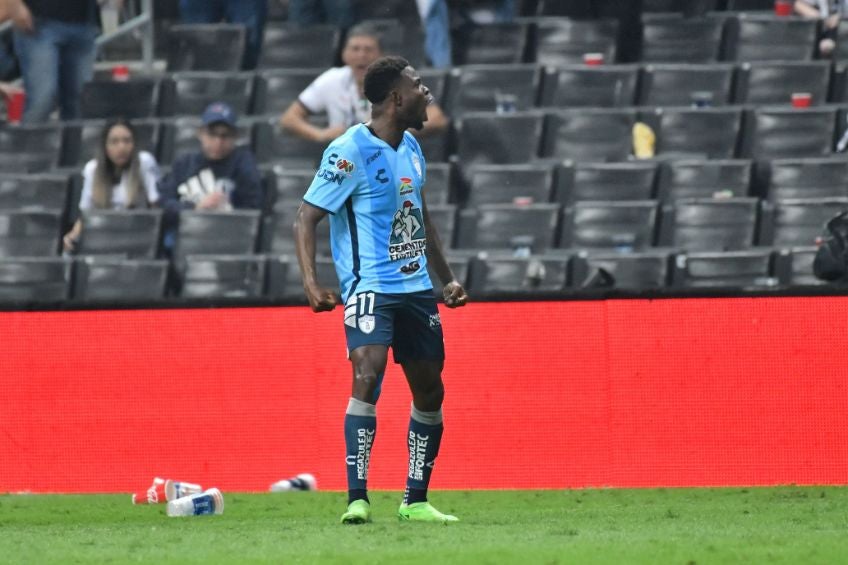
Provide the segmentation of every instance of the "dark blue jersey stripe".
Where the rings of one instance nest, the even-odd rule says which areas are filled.
[[[356,289],[361,279],[360,272],[360,258],[358,236],[356,220],[353,208],[352,198],[348,198],[345,204],[347,215],[351,241],[351,249],[353,262],[352,271],[354,278],[349,292],[348,297],[355,295]]]

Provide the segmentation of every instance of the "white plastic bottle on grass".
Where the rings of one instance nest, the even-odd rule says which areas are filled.
[[[168,502],[167,507],[167,515],[173,517],[203,515],[222,514],[224,509],[224,501],[223,496],[219,489],[215,488],[211,488],[203,492],[183,497]]]

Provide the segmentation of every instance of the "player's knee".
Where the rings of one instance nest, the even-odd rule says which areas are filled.
[[[379,379],[377,374],[372,372],[365,372],[361,373],[356,373],[354,377],[354,397],[364,401],[369,402],[374,398],[376,390],[379,384]]]
[[[418,391],[415,395],[416,405],[422,409],[428,411],[434,411],[440,408],[444,399],[444,387],[440,380],[430,386]]]

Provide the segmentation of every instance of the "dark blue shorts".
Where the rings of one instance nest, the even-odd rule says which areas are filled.
[[[365,345],[384,345],[392,347],[395,362],[431,360],[440,361],[444,359],[444,345],[442,328],[435,298],[431,291],[403,294],[385,294],[366,291],[350,297],[345,305],[344,320],[348,352]]]

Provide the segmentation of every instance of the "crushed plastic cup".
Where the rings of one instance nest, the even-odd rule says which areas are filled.
[[[600,52],[590,52],[583,55],[584,64],[591,66],[598,66],[604,64],[604,54]]]
[[[201,485],[181,481],[169,480],[171,479],[165,481],[165,492],[166,500],[169,501],[175,500],[179,498],[203,492],[203,489]]]
[[[812,100],[812,94],[807,92],[796,92],[791,95],[792,106],[796,108],[806,108],[811,106]]]
[[[793,4],[791,0],[776,0],[774,3],[774,11],[776,15],[781,16],[789,16],[793,14]]]
[[[130,71],[128,65],[116,65],[112,67],[112,81],[123,82],[129,81],[130,75]]]
[[[7,122],[10,124],[16,124],[20,123],[24,112],[25,102],[25,98],[26,96],[24,91],[20,90],[21,91],[14,91],[6,100]]]
[[[303,491],[313,491],[317,490],[317,481],[314,476],[308,473],[301,473],[294,477],[278,481],[272,484],[269,489],[272,492]]]
[[[224,510],[224,499],[222,494],[218,488],[211,488],[205,491],[176,499],[168,502],[167,507],[167,515],[171,517],[177,517],[222,514]]]
[[[132,495],[132,504],[154,504],[165,503],[166,501],[165,487],[166,483],[165,479],[157,477],[153,479],[152,485],[147,490],[136,493]]]

